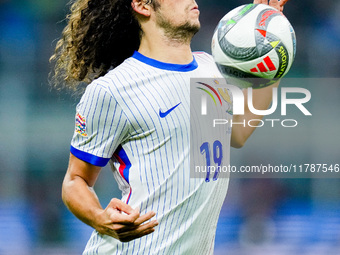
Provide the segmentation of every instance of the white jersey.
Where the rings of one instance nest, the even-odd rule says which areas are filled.
[[[204,178],[190,178],[190,78],[217,77],[221,76],[211,56],[202,52],[194,53],[194,60],[188,65],[169,64],[150,59],[135,51],[133,56],[127,59],[120,65],[89,85],[77,107],[76,124],[76,131],[71,144],[71,153],[82,160],[98,166],[105,166],[109,161],[122,193],[122,200],[134,208],[139,207],[142,214],[153,210],[159,223],[154,233],[126,243],[121,242],[113,238],[94,231],[83,254],[213,254],[215,234],[219,213],[226,195],[229,179],[221,178],[216,181],[206,182]],[[225,142],[229,153],[230,135]]]

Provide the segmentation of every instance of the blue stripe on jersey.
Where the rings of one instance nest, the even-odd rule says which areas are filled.
[[[74,156],[84,161],[96,166],[103,167],[109,162],[110,158],[104,158],[98,157],[86,152],[84,152],[75,148],[72,146],[71,145],[70,151]]]
[[[160,93],[158,98],[162,99],[165,104],[164,98],[171,99],[167,97],[164,97],[164,95],[168,95],[172,94],[173,96],[175,95],[169,92],[170,91],[165,92],[164,88],[170,88],[166,86],[163,87],[158,81],[155,81],[159,87],[164,92],[162,97]],[[146,78],[150,84],[149,86],[154,89],[155,93],[158,93],[158,91],[153,85],[149,78],[146,77],[143,71],[144,78]],[[179,215],[174,214],[171,218],[171,223],[168,224],[172,225],[176,217],[178,222],[178,220],[180,213],[183,210],[180,210]],[[182,90],[182,96],[179,95],[177,90],[175,88],[174,93],[178,94],[177,95],[178,99],[185,97],[186,93],[185,94]],[[176,118],[180,121],[179,115],[175,114],[170,116],[171,121],[174,122],[174,121],[173,117],[177,116]],[[167,196],[164,196],[163,209],[163,213],[165,210],[165,206],[167,198]],[[184,118],[182,111],[178,112],[182,117],[182,122],[184,121],[185,122],[188,118]],[[168,221],[170,215],[167,215],[165,222],[165,230],[167,227]],[[169,192],[167,185],[168,182],[165,182],[165,193]],[[170,198],[174,197],[173,196],[173,188],[171,188],[170,191]],[[176,144],[177,146],[177,150],[178,156],[179,158],[179,151],[180,151],[178,147],[179,146],[178,142]],[[169,164],[168,159],[169,155],[167,154],[166,153],[167,164],[169,169]],[[185,81],[181,83],[176,80],[178,84],[178,85],[187,83]],[[176,204],[177,204],[178,198],[178,190],[177,188]],[[167,119],[165,119],[167,126],[169,129],[169,123],[168,123]],[[156,241],[156,248],[160,238],[160,236]],[[163,237],[161,242],[162,244],[165,237],[163,232]],[[169,204],[169,209],[173,206],[171,202]],[[152,76],[150,72],[147,70],[144,71],[149,74]],[[172,142],[171,144],[171,152],[175,151],[172,148]],[[173,178],[172,180],[172,184],[170,184],[170,187],[174,186],[173,185]],[[130,65],[136,68],[137,67],[130,63]],[[176,138],[176,142],[178,139],[177,138],[177,133],[175,134]],[[181,131],[182,141],[183,139],[183,134]],[[154,98],[155,101],[156,99],[152,93],[151,94]],[[168,153],[172,156],[173,158],[173,153]],[[150,93],[150,91],[147,86],[146,88]],[[182,145],[183,147],[182,151],[183,149],[184,151],[184,145]],[[159,206],[158,204],[157,211],[158,211]],[[160,125],[163,127],[163,124]],[[174,162],[174,159],[171,160]],[[179,86],[180,88],[183,86]],[[178,178],[178,182],[179,184],[179,180]],[[175,165],[172,166],[175,167]],[[169,79],[168,75],[167,76]],[[163,79],[162,80],[165,82]],[[170,103],[171,105],[171,100]],[[179,179],[179,174],[178,177]]]
[[[88,255],[96,253],[100,244],[105,244],[99,249],[102,254],[124,254],[128,255],[157,253],[158,254],[172,254],[197,253],[201,249],[204,254],[211,254],[208,248],[213,246],[214,224],[219,212],[219,207],[213,212],[214,204],[210,204],[212,194],[220,194],[223,188],[215,189],[213,183],[206,184],[204,180],[198,179],[190,179],[188,168],[190,163],[188,157],[190,141],[190,134],[195,133],[200,134],[199,125],[193,132],[190,128],[190,106],[189,102],[191,77],[210,77],[219,73],[212,67],[213,59],[206,54],[194,53],[194,58],[200,66],[192,72],[187,72],[164,68],[162,62],[154,61],[156,67],[143,55],[128,59],[119,67],[104,78],[99,80],[110,95],[114,103],[110,104],[104,94],[100,93],[106,100],[110,113],[105,115],[105,107],[101,112],[100,101],[96,105],[96,97],[92,101],[89,95],[87,102],[93,103],[91,109],[96,109],[96,118],[101,114],[102,126],[105,119],[105,129],[98,133],[93,142],[97,141],[96,146],[102,145],[100,149],[92,152],[101,157],[109,157],[108,153],[102,154],[101,148],[111,147],[108,151],[118,159],[119,144],[123,144],[114,133],[122,133],[122,138],[127,139],[124,148],[133,164],[130,168],[138,166],[126,176],[124,172],[125,167],[120,167],[122,174],[114,170],[114,175],[121,188],[127,203],[131,200],[133,207],[138,206],[141,213],[156,209],[160,225],[153,234],[124,244],[98,235],[92,237],[86,250]],[[160,119],[158,113],[161,107],[170,108],[182,101],[178,110],[164,119]],[[151,132],[155,139],[145,139],[141,136],[136,136],[137,139],[129,139],[130,135],[138,135],[143,132]],[[134,190],[135,200],[131,195],[131,187],[128,197],[126,182],[132,182],[131,186]],[[167,138],[168,133],[172,134],[170,140],[158,147],[160,140]],[[110,139],[101,142],[101,136],[108,134],[113,138],[114,142]],[[118,130],[128,130],[125,132],[116,132],[116,126],[122,127]],[[97,94],[98,87],[91,91]],[[87,108],[89,104],[83,104],[82,108]],[[126,164],[122,160],[117,160],[122,162],[121,166]],[[94,125],[98,124],[95,118]],[[209,237],[205,237],[205,232]],[[211,220],[210,213],[213,215]],[[207,232],[203,231],[205,227]]]
[[[157,68],[172,71],[187,72],[195,70],[198,66],[197,61],[196,63],[195,57],[191,63],[182,65],[180,64],[174,64],[162,62],[149,58],[136,51],[135,51],[132,57],[144,63]]]
[[[121,163],[121,167],[119,169],[123,177],[127,182],[129,184],[130,184],[129,179],[129,172],[131,167],[131,163],[126,153],[122,147],[123,146],[119,145],[114,155],[114,156],[118,157],[118,161]]]

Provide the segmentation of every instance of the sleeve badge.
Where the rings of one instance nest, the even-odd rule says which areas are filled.
[[[77,113],[76,116],[76,123],[75,132],[79,134],[84,137],[87,137],[86,128],[86,118],[81,115],[82,114]]]

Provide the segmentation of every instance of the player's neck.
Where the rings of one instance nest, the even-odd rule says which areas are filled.
[[[139,50],[138,51],[142,54],[150,58],[163,62],[177,64],[187,64],[192,62],[193,58],[191,49],[190,44],[191,40],[181,41],[174,39],[170,39],[163,35],[155,36],[149,37],[151,36],[144,35],[142,38]]]

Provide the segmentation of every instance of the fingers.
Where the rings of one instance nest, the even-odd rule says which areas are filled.
[[[269,0],[271,1],[265,0],[254,0],[253,3],[256,4],[265,4],[273,7],[282,12],[283,10],[284,5],[290,0]]]
[[[110,218],[112,222],[116,222],[122,224],[132,224],[137,220],[140,215],[139,210],[135,210],[130,206],[122,201],[118,199],[114,198],[110,202],[106,209],[106,211]]]
[[[120,200],[116,198],[113,198],[110,202],[108,206],[109,207],[113,208],[126,213],[129,214],[133,212],[134,211],[132,207]]]
[[[137,235],[141,232],[149,232],[149,231],[153,232],[155,227],[159,224],[157,220],[153,220],[144,224],[136,225],[137,224],[131,225],[116,224],[112,225],[112,229],[118,234],[123,235],[128,234],[133,235]]]
[[[159,224],[157,220],[150,221],[150,219],[156,215],[156,212],[151,211],[143,215],[140,215],[139,209],[134,209],[120,200],[116,199],[112,199],[108,206],[104,209],[108,221],[103,225],[102,229],[102,233],[107,234],[124,242],[130,241],[137,238],[153,233],[155,230],[154,228]]]
[[[277,0],[270,0],[269,5],[269,6],[273,7],[279,11],[281,11],[281,9],[280,2]]]
[[[280,6],[282,7],[290,0],[280,0]]]
[[[268,0],[254,0],[253,3],[256,4],[268,4]]]
[[[148,213],[141,216],[136,219],[132,220],[129,216],[119,214],[115,214],[111,215],[112,222],[118,224],[122,225],[126,225],[131,228],[136,227],[143,224],[144,223],[149,220],[156,215],[154,212],[148,212]]]
[[[280,3],[280,11],[283,12],[284,6],[289,0],[282,0],[278,3]]]
[[[119,240],[123,242],[131,241],[132,240],[152,233],[155,231],[154,226],[155,228],[158,224],[159,223],[155,220],[141,225],[134,229],[129,230],[121,232],[119,235]]]
[[[110,219],[114,222],[121,224],[130,224],[139,225],[149,220],[156,215],[156,213],[152,211],[140,216],[139,209],[134,209],[120,200],[116,199],[112,199],[107,208],[107,213],[110,215]],[[124,214],[120,212],[124,212],[126,214]]]
[[[156,213],[152,211],[150,212],[149,212],[139,217],[134,223],[135,225],[139,225],[149,220],[156,215]]]
[[[152,232],[154,231],[154,227],[158,226],[159,222],[158,224],[157,220],[152,220],[154,221],[151,221],[147,223],[140,225],[135,229],[130,231],[130,234],[135,235],[136,235],[146,232],[152,231]]]
[[[278,2],[281,7],[282,7],[290,0],[278,0],[280,1],[276,0],[269,0],[271,1],[265,0],[254,0],[253,3],[256,4],[268,4],[266,5],[271,4],[267,2]]]
[[[134,210],[129,214],[124,214],[119,211],[116,209],[108,208],[107,212],[109,215],[110,219],[112,223],[116,223],[124,225],[129,225],[134,224],[134,223],[139,217],[140,216],[139,211]]]
[[[146,214],[142,215],[132,222],[128,219],[128,216],[117,213],[117,212],[110,215],[110,216],[112,223],[113,229],[118,233],[124,232],[125,231],[137,229],[143,224],[144,227],[142,228],[143,232],[145,227],[146,229],[149,225],[152,228],[159,224],[158,223],[157,220],[148,223],[144,223],[149,220],[156,215],[155,212],[151,211]]]

